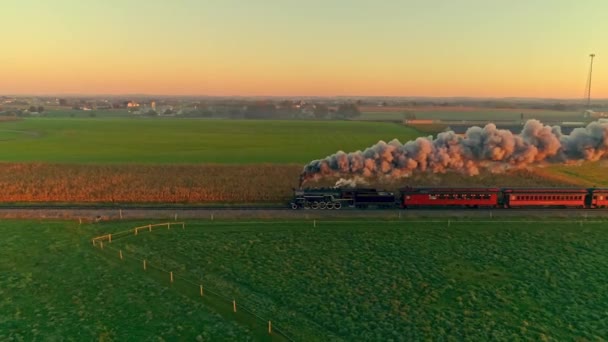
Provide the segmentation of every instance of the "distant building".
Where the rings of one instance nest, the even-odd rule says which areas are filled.
[[[427,125],[434,124],[438,122],[437,120],[427,119],[405,119],[403,122],[408,125]]]
[[[141,105],[140,104],[134,101],[130,101],[127,103],[127,107],[130,108],[137,108]]]
[[[156,103],[155,101],[151,101],[150,106],[152,110],[156,111]]]
[[[67,100],[65,99],[58,99],[60,98],[56,99],[56,104],[60,106],[67,106],[68,104],[67,105]]]
[[[591,110],[586,110],[584,113],[584,117],[587,118],[593,119],[604,118],[608,117],[608,112],[598,112]]]

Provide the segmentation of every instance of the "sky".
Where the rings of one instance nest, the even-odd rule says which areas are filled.
[[[608,0],[538,0],[420,0],[172,0],[2,0],[0,15],[0,94],[125,94],[247,96],[433,96],[583,98],[589,69],[589,53],[595,53],[592,93],[593,98],[608,98],[608,19]]]

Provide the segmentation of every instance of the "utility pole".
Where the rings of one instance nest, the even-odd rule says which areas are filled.
[[[592,78],[593,62],[595,55],[593,53],[589,55],[590,59],[590,65],[588,78],[587,87],[586,85],[587,93],[586,95],[587,99],[587,109],[590,109],[591,91]]]

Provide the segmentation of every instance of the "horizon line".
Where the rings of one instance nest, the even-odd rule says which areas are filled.
[[[411,95],[218,95],[196,94],[165,94],[143,93],[42,93],[0,93],[0,97],[100,97],[104,96],[121,97],[192,97],[219,98],[320,98],[324,99],[335,98],[384,98],[407,99],[507,99],[564,100],[573,101],[575,100],[586,101],[586,99],[573,97],[544,97],[522,96],[461,96],[457,95],[445,96]],[[591,99],[591,102],[596,101],[607,101],[608,97]]]

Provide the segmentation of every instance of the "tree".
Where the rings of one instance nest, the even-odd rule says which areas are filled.
[[[315,105],[314,114],[315,118],[320,119],[322,119],[326,117],[329,111],[327,105],[323,104],[317,104]]]
[[[244,116],[247,118],[256,119],[264,119],[271,118],[275,117],[277,111],[276,107],[273,102],[260,101],[247,106]]]
[[[360,116],[360,112],[358,108],[355,104],[349,103],[345,103],[347,104],[340,104],[336,112],[336,116],[337,118],[346,119],[351,119]]]
[[[300,113],[301,114],[296,105],[293,101],[288,100],[282,101],[281,101],[277,104],[275,113],[275,117],[278,118],[291,118],[298,117]]]
[[[44,112],[44,107],[42,106],[38,106],[37,109],[38,112],[40,113]]]
[[[213,113],[214,114],[211,110],[205,109],[200,111],[200,116],[205,118],[209,118],[213,117]]]
[[[415,120],[416,118],[416,114],[413,112],[409,111],[405,111],[403,114],[404,115],[404,119],[409,120]]]
[[[29,112],[35,112],[37,111],[37,107],[35,106],[30,106],[28,109]]]

